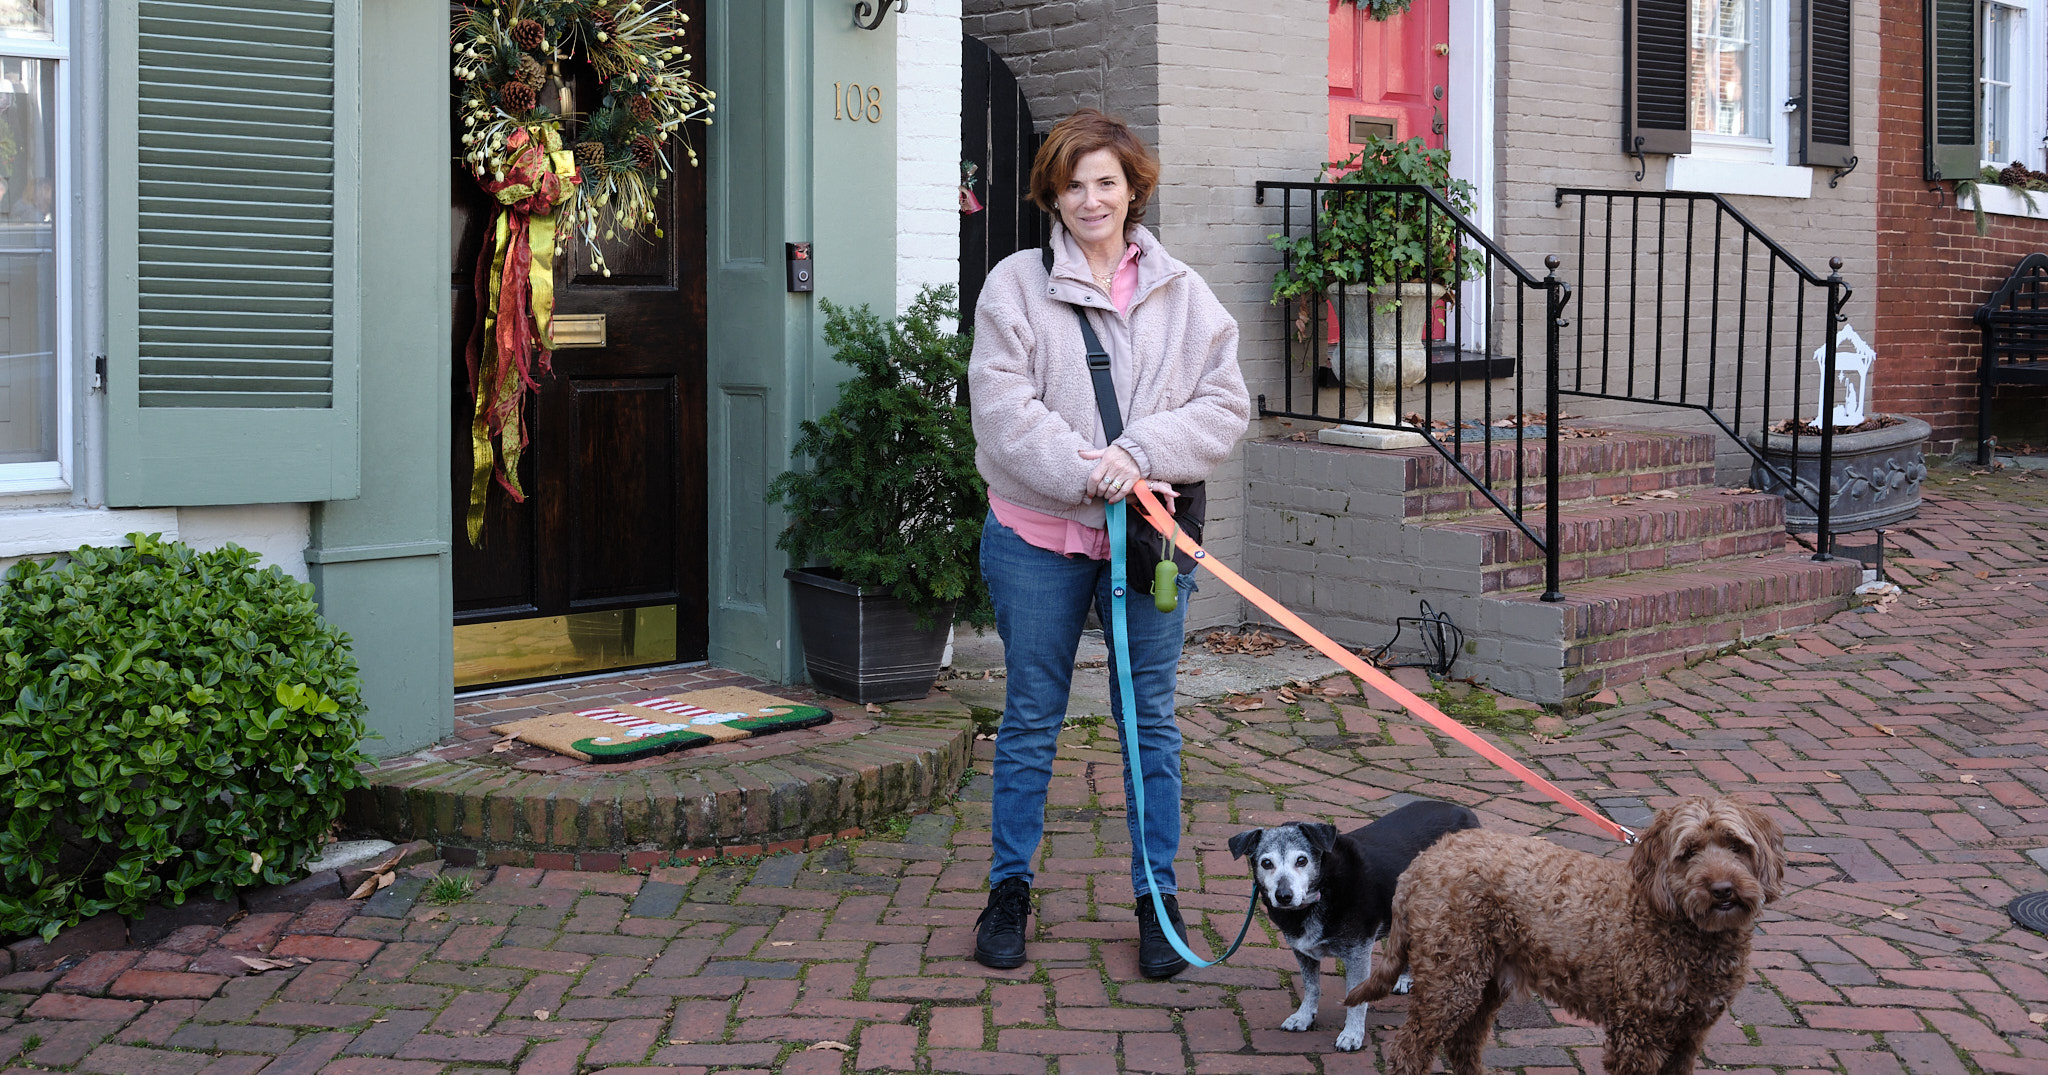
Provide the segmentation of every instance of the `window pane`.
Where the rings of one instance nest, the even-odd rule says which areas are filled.
[[[57,458],[55,325],[54,177],[55,61],[0,58],[0,464],[49,461]]]
[[[2015,152],[2012,144],[2011,85],[2013,50],[2017,26],[2016,9],[1997,4],[1987,4],[1984,9],[1984,27],[1980,78],[1984,124],[1982,150],[1985,161],[2005,162],[2013,158]]]
[[[1760,0],[1692,0],[1691,60],[1693,93],[1693,129],[1704,132],[1745,137],[1769,137],[1762,111],[1764,47],[1759,32],[1762,24]]]
[[[47,38],[52,34],[49,0],[0,0],[0,35],[13,36],[29,36]]]

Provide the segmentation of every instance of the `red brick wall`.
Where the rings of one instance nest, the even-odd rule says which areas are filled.
[[[1980,338],[1972,314],[2026,253],[2048,249],[2048,221],[1990,215],[1987,235],[1978,237],[1970,210],[1957,208],[1952,184],[1936,184],[1924,178],[1923,73],[1923,5],[1886,2],[1881,10],[1877,222],[1876,322],[1871,342],[1879,353],[1872,392],[1876,409],[1921,417],[1933,426],[1932,451],[1974,446]],[[1992,408],[1992,431],[2005,443],[2040,438],[2044,393],[2037,388],[2002,388]]]

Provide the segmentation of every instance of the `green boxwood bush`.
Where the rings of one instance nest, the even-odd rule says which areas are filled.
[[[347,636],[319,618],[311,588],[236,546],[202,552],[155,535],[132,535],[133,548],[80,548],[63,561],[22,561],[0,580],[0,937],[44,934],[107,910],[131,915],[156,902],[181,903],[189,893],[225,898],[237,887],[289,881],[316,855],[343,808],[344,791],[362,785],[363,704]]]

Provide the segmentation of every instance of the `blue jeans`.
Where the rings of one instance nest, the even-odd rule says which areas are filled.
[[[1111,623],[1109,562],[1069,557],[1030,544],[989,513],[980,544],[981,569],[990,588],[1007,670],[1006,704],[995,745],[991,885],[1013,877],[1032,878],[1032,863],[1043,836],[1046,799],[1059,732],[1065,717],[1078,646],[1090,602],[1094,603],[1107,634]],[[1195,588],[1191,575],[1178,577],[1180,600],[1175,613],[1159,613],[1149,592],[1150,579],[1130,580],[1125,600],[1146,806],[1143,846],[1152,864],[1151,880],[1162,894],[1177,892],[1173,866],[1181,827],[1181,737],[1173,714],[1176,673],[1183,642],[1187,597]],[[1131,875],[1135,895],[1147,891],[1135,809],[1126,808],[1133,848]],[[1113,719],[1122,745],[1122,702],[1112,644],[1109,671]],[[1134,804],[1127,758],[1123,768],[1127,804]]]

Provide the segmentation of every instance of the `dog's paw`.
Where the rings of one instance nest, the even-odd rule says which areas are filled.
[[[1311,1012],[1297,1011],[1280,1025],[1283,1030],[1298,1032],[1311,1029],[1315,1015]]]
[[[1413,983],[1410,975],[1404,972],[1393,987],[1392,993],[1399,995],[1406,995],[1411,991]]]
[[[1347,1052],[1358,1051],[1363,1047],[1366,1035],[1362,1028],[1355,1031],[1348,1028],[1336,1036],[1335,1047],[1338,1051]]]

